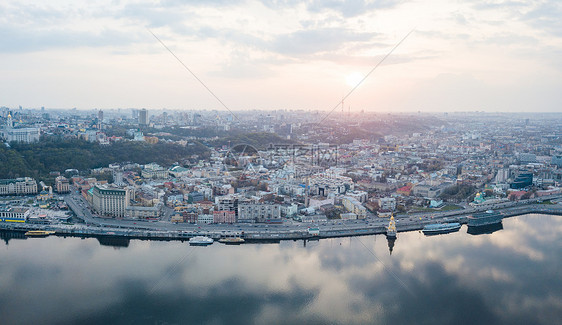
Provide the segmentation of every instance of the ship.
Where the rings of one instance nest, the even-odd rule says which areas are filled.
[[[211,238],[204,236],[196,236],[189,239],[189,244],[193,246],[205,246],[213,244],[214,240]]]
[[[243,238],[239,237],[223,237],[225,238],[221,238],[218,240],[221,244],[222,243],[229,245],[235,245],[244,243],[245,241]]]
[[[27,231],[25,234],[25,236],[32,237],[46,237],[55,233],[54,231],[36,230],[30,230],[32,231]]]
[[[480,227],[492,225],[496,224],[501,223],[502,219],[502,215],[499,213],[492,210],[487,210],[486,212],[482,213],[475,214],[468,217],[468,221],[467,223],[469,228],[476,227]]]
[[[391,215],[389,223],[386,230],[386,237],[389,238],[396,238],[397,236],[397,232],[395,222],[393,215]]]
[[[461,225],[460,223],[440,223],[438,224],[433,224],[427,225],[423,228],[422,232],[426,235],[443,234],[457,231],[460,229]]]
[[[501,222],[493,224],[484,226],[472,227],[468,227],[468,229],[467,233],[471,235],[475,235],[490,234],[492,233],[503,229],[503,226],[502,222]]]
[[[314,237],[318,237],[320,234],[320,230],[317,226],[316,228],[308,228],[308,234]]]

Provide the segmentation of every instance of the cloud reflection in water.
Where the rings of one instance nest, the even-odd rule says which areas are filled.
[[[247,323],[324,324],[374,323],[389,324],[468,324],[553,323],[562,318],[562,277],[558,274],[562,249],[559,244],[562,221],[560,217],[530,215],[504,220],[504,230],[484,235],[468,235],[464,226],[459,233],[427,237],[416,232],[400,233],[391,256],[384,236],[332,239],[309,242],[304,248],[302,241],[260,245],[189,247],[187,243],[134,241],[118,249],[100,245],[96,239],[87,239],[50,237],[45,239],[11,239],[0,252],[0,313],[5,324],[29,323],[92,324],[106,323],[237,324]]]

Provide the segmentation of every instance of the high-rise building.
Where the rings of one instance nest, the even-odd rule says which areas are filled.
[[[143,125],[144,126],[148,125],[148,111],[144,108],[139,111],[139,125]]]
[[[100,110],[98,112],[98,129],[102,129],[103,117],[103,112],[104,111]]]
[[[514,180],[511,184],[511,188],[514,189],[519,189],[524,188],[533,184],[533,174],[532,172],[524,171],[519,171],[518,175],[516,176]]]

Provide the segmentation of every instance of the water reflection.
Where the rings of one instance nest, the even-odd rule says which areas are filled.
[[[11,240],[0,251],[0,313],[5,324],[29,323],[92,324],[107,323],[236,324],[241,323],[334,324],[408,324],[417,323],[440,324],[472,324],[553,323],[562,318],[562,277],[558,275],[562,250],[559,243],[562,232],[562,217],[530,215],[504,220],[503,230],[476,236],[467,235],[465,226],[457,233],[427,237],[418,232],[400,233],[396,242],[391,243],[383,236],[332,239],[308,242],[304,248],[302,241],[262,245],[191,247],[186,243],[138,241],[112,243],[89,239],[51,237],[33,240]]]
[[[473,235],[491,234],[492,233],[499,230],[503,229],[503,223],[501,222],[495,224],[477,227],[472,227],[468,228],[467,233]]]
[[[114,247],[115,248],[128,247],[130,242],[130,239],[125,237],[98,237],[96,238],[100,244],[101,245]]]

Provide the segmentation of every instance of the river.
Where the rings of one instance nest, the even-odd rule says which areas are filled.
[[[553,324],[562,319],[562,217],[546,215],[526,215],[503,220],[503,228],[490,234],[470,235],[465,224],[459,232],[428,237],[418,232],[399,233],[391,254],[387,240],[383,235],[308,241],[288,241],[275,244],[246,244],[239,246],[228,246],[216,243],[208,247],[191,247],[185,242],[107,240],[53,237],[21,239],[4,232],[0,250],[0,313],[3,324]]]

